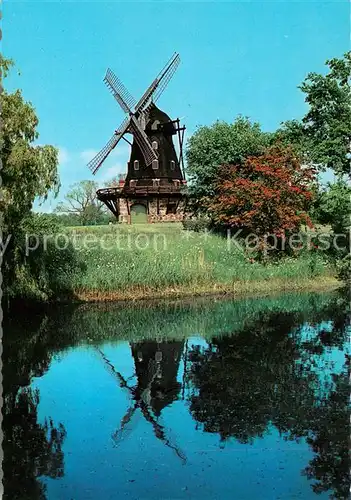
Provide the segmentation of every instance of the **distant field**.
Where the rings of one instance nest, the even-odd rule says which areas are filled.
[[[251,263],[247,256],[233,244],[218,235],[185,231],[180,223],[161,223],[155,224],[96,226],[65,228],[86,265],[86,271],[75,278],[74,289],[81,298],[104,298],[108,299],[191,294],[226,291],[268,291],[272,289],[297,289],[305,287],[316,279],[321,283],[330,279],[334,273],[322,256],[306,252],[297,258],[286,258],[277,263],[262,264],[257,262]]]

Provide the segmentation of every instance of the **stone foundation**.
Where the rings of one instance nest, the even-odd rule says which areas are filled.
[[[162,222],[178,222],[183,220],[185,215],[184,208],[184,202],[181,201],[178,206],[176,213],[170,213],[172,201],[170,205],[167,199],[159,199],[155,198],[146,200],[138,198],[140,199],[129,199],[128,201],[130,209],[133,204],[144,205],[147,213],[147,220],[149,223]],[[127,199],[121,198],[119,200],[119,213],[118,220],[122,223],[131,223],[131,217],[128,213]]]
[[[175,213],[177,214],[154,215],[148,215],[148,221],[149,223],[162,222],[181,222],[184,218],[184,214],[180,213]]]

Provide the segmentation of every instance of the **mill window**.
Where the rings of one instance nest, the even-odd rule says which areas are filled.
[[[173,160],[170,161],[170,166],[171,170],[175,170],[175,161]]]
[[[152,147],[155,151],[156,150],[158,149],[158,145],[157,141],[153,141],[152,143]]]
[[[153,130],[157,130],[158,128],[158,126],[160,122],[157,120],[155,120],[152,124],[151,129]]]
[[[134,163],[134,170],[139,170],[139,160],[135,160]]]
[[[152,167],[155,171],[156,170],[159,168],[159,161],[156,159],[152,161]]]

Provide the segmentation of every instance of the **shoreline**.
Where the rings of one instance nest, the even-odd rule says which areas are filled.
[[[208,285],[191,289],[184,286],[176,287],[166,287],[162,292],[144,288],[130,289],[125,291],[101,292],[92,290],[84,291],[74,291],[69,295],[59,297],[52,300],[42,301],[18,298],[10,302],[5,310],[4,319],[12,313],[20,312],[38,314],[44,311],[55,310],[61,307],[69,308],[84,307],[88,308],[92,306],[103,307],[114,305],[121,307],[130,306],[134,304],[139,306],[152,307],[161,303],[180,304],[189,303],[195,301],[249,299],[257,299],[275,296],[286,293],[331,292],[342,289],[347,286],[344,282],[330,276],[321,278],[305,279],[295,283],[284,280],[270,280],[268,286],[268,280],[253,283],[247,282],[239,282],[234,284],[220,285]]]
[[[239,282],[228,284],[198,285],[200,286],[190,288],[184,285],[176,287],[165,287],[162,291],[144,287],[131,288],[127,290],[106,291],[90,290],[74,290],[74,296],[69,302],[73,303],[77,302],[82,304],[97,303],[103,303],[138,302],[160,300],[179,300],[193,298],[209,297],[218,298],[230,297],[234,298],[245,297],[263,297],[286,292],[330,291],[335,290],[344,286],[343,282],[333,277],[322,277],[324,278],[305,279],[298,282],[290,282],[286,280],[275,279],[255,282]]]

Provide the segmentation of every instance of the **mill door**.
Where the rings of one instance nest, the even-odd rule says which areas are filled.
[[[147,223],[147,210],[145,205],[141,204],[135,204],[131,206],[131,223],[134,224],[138,223],[140,224]]]

